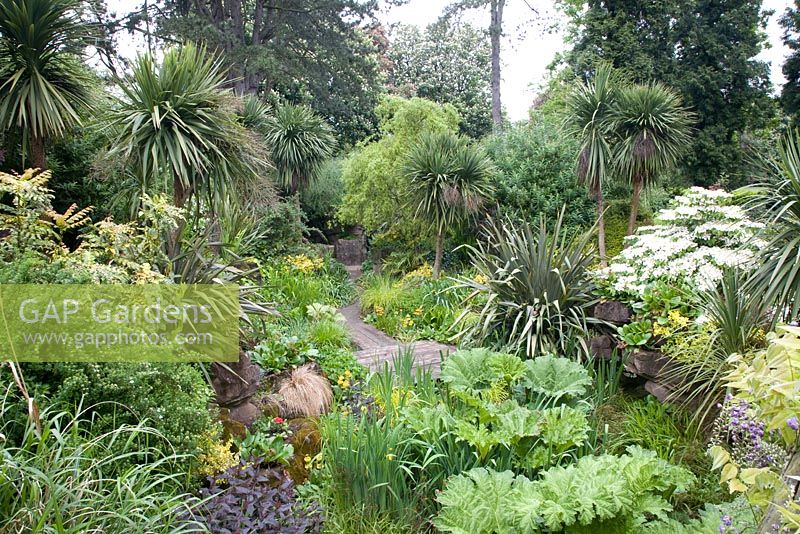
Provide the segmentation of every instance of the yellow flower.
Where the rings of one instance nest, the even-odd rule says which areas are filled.
[[[402,278],[402,282],[410,281],[416,278],[422,279],[431,278],[432,276],[432,268],[426,261],[422,266],[408,273]]]
[[[410,315],[407,314],[403,319],[401,325],[405,328],[409,328],[413,326],[414,322]]]
[[[352,375],[351,371],[350,370],[346,370],[344,374],[345,377],[349,379]]]
[[[665,326],[663,326],[657,323],[655,323],[652,330],[654,335],[664,337],[670,335],[671,332],[669,328]]]
[[[668,312],[668,319],[671,324],[677,329],[686,327],[689,323],[689,318],[682,315],[679,310],[672,310]]]
[[[422,307],[417,307],[413,312],[415,316],[420,316],[423,314],[423,310]]]
[[[296,256],[290,255],[285,257],[285,261],[289,264],[289,266],[301,272],[306,274],[314,272],[322,268],[324,262],[323,262],[322,258],[311,258],[305,254],[295,255]]]
[[[393,461],[396,457],[394,454],[388,453],[390,454],[386,454],[386,459],[389,461]]]
[[[374,307],[374,311],[376,315],[376,316],[380,317],[384,315],[385,311],[383,306],[377,305]]]
[[[484,275],[479,273],[473,279],[473,281],[477,283],[477,284],[484,285],[488,282],[488,277]]]

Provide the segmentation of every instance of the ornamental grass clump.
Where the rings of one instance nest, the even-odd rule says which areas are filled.
[[[507,346],[510,351],[522,353],[531,358],[549,352],[567,353],[572,340],[577,338],[584,354],[589,353],[585,341],[589,311],[596,301],[593,295],[594,284],[587,275],[587,271],[596,258],[591,243],[591,233],[570,237],[563,230],[564,209],[563,208],[551,229],[542,218],[537,229],[526,223],[516,224],[509,221],[490,221],[485,227],[485,238],[475,246],[466,246],[470,260],[479,276],[459,279],[458,287],[472,289],[465,301],[478,309],[467,308],[457,319],[456,324],[462,327],[457,337],[463,336],[480,342],[493,341]],[[468,323],[464,321],[475,311],[479,314],[477,319]]]

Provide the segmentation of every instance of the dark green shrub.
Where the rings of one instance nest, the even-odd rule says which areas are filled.
[[[578,146],[577,141],[561,133],[559,126],[544,118],[540,118],[525,125],[512,127],[499,136],[491,137],[487,147],[490,157],[500,172],[496,176],[495,190],[500,214],[507,215],[535,224],[541,215],[553,222],[564,203],[569,206],[564,221],[564,228],[569,233],[576,229],[586,229],[594,223],[596,208],[587,193],[586,188],[577,182],[575,168]]]
[[[86,416],[96,418],[92,429],[97,432],[110,431],[124,424],[135,425],[143,421],[163,435],[163,446],[180,453],[195,454],[198,436],[212,427],[212,418],[208,408],[212,397],[212,392],[200,370],[195,365],[176,363],[44,363],[25,365],[23,369],[28,386],[36,396],[45,396],[44,403],[72,412],[79,406],[86,410]]]
[[[330,228],[334,221],[335,214],[341,203],[344,192],[344,183],[342,177],[342,161],[338,159],[333,159],[324,164],[321,168],[316,180],[312,181],[306,188],[301,191],[300,198],[301,206],[308,220],[308,226],[322,230]]]
[[[255,244],[253,253],[260,261],[296,252],[300,249],[305,240],[304,236],[307,230],[305,222],[305,217],[296,199],[280,200],[275,204],[258,208],[255,216],[258,222],[258,230],[263,236],[259,243]]]

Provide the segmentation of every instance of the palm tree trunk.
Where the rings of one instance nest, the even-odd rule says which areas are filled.
[[[439,230],[436,237],[435,257],[432,275],[433,279],[438,279],[441,271],[443,254],[443,244],[444,232]]]
[[[604,198],[602,188],[601,186],[596,193],[597,203],[598,233],[598,245],[601,267],[607,267],[607,255],[605,237],[604,213],[605,209],[604,204]]]
[[[634,177],[633,182],[633,191],[630,214],[626,235],[632,235],[635,229],[638,216],[642,186],[641,177]]]
[[[184,186],[183,182],[176,176],[173,181],[173,203],[175,207],[182,208],[184,207],[186,202],[188,199],[188,190]]]
[[[491,16],[489,29],[491,45],[491,87],[492,109],[492,119],[493,129],[495,133],[499,132],[502,127],[502,113],[500,89],[501,77],[500,53],[502,30],[502,19],[505,0],[491,0]]]
[[[31,153],[31,167],[40,169],[40,171],[46,170],[46,165],[44,141],[44,137],[32,135],[30,143]]]

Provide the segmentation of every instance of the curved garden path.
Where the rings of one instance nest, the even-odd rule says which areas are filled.
[[[391,365],[393,356],[405,348],[412,348],[414,355],[415,367],[422,365],[430,368],[433,375],[439,376],[442,354],[447,354],[455,351],[457,347],[427,340],[419,341],[408,344],[402,343],[362,320],[360,316],[360,303],[357,298],[353,303],[339,310],[345,318],[346,322],[354,343],[358,348],[355,355],[359,362],[374,371],[383,368],[383,362],[387,362]],[[351,278],[355,281],[360,277],[360,266],[347,266]]]

